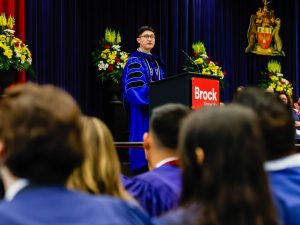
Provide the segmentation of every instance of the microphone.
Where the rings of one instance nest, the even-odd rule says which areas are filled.
[[[190,62],[197,67],[198,73],[201,74],[200,68],[199,67],[187,53],[183,50],[181,50],[183,54],[187,57]]]

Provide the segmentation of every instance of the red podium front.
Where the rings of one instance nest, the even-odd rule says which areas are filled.
[[[181,103],[188,106],[194,110],[199,108],[205,105],[220,105],[220,81],[218,76],[204,75],[196,73],[184,73],[167,78],[163,80],[158,81],[150,83],[150,112],[156,107],[168,103]]]

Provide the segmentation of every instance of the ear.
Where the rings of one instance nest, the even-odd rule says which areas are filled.
[[[144,133],[143,138],[144,144],[143,144],[145,155],[147,161],[148,159],[148,158],[151,144],[150,146],[150,135],[147,131],[146,133]]]
[[[142,38],[138,37],[137,36],[136,40],[140,45],[140,39]]]
[[[202,165],[204,161],[205,157],[204,151],[201,147],[197,147],[195,150],[196,160],[199,165]]]

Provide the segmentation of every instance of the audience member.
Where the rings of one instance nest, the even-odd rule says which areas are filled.
[[[256,88],[249,88],[239,95],[237,97],[234,101],[240,104],[251,108],[258,114],[266,146],[265,151],[267,158],[265,165],[265,168],[268,173],[270,183],[272,191],[279,215],[281,220],[281,224],[288,225],[295,224],[299,224],[300,206],[300,155],[295,148],[295,133],[294,120],[291,112],[285,106],[277,96],[273,94],[267,93],[263,90]]]
[[[5,91],[0,103],[0,170],[6,191],[5,200],[0,203],[0,223],[10,225],[58,224],[71,225],[131,224],[150,224],[148,217],[135,207],[123,201],[109,197],[101,196],[97,197],[66,189],[65,184],[72,171],[82,163],[84,154],[83,150],[81,112],[74,100],[65,92],[50,85],[40,86],[33,84],[26,84],[16,86]]]
[[[278,95],[280,100],[286,105],[289,110],[292,110],[293,107],[291,98],[285,93],[283,93],[285,92],[281,93]]]
[[[248,225],[277,225],[276,217],[268,187],[267,179],[263,169],[263,161],[262,150],[263,144],[256,116],[251,110],[240,106],[229,105],[222,107],[205,107],[192,113],[184,122],[180,134],[180,149],[183,168],[183,181],[182,204],[180,208],[161,217],[158,221],[164,224],[196,224],[227,225],[231,224]]]
[[[293,96],[292,98],[293,112],[293,116],[295,121],[296,133],[296,138],[299,142],[300,138],[300,97],[298,96]]]
[[[179,168],[179,162],[177,150],[178,135],[181,122],[191,110],[187,107],[180,104],[170,103],[165,105],[155,108],[152,113],[150,120],[150,128],[149,133],[144,133],[144,148],[150,171],[132,178],[123,177],[123,182],[126,188],[140,203],[151,216],[156,216],[161,214],[176,206],[179,202],[181,190],[181,172]]]
[[[92,194],[106,194],[128,200],[134,200],[124,188],[120,180],[120,164],[113,141],[112,135],[107,126],[100,120],[94,117],[83,117],[83,134],[85,155],[85,159],[82,165],[74,171],[68,181],[68,187]]]

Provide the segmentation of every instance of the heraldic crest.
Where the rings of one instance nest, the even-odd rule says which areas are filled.
[[[255,15],[254,14],[250,16],[250,22],[248,31],[247,35],[248,41],[248,45],[245,51],[247,53],[251,53],[263,55],[276,56],[283,56],[285,55],[282,49],[282,41],[279,35],[280,28],[281,26],[281,22],[280,18],[276,18],[274,10],[269,10],[268,5],[272,0],[262,0],[264,4],[264,8],[259,8]]]

